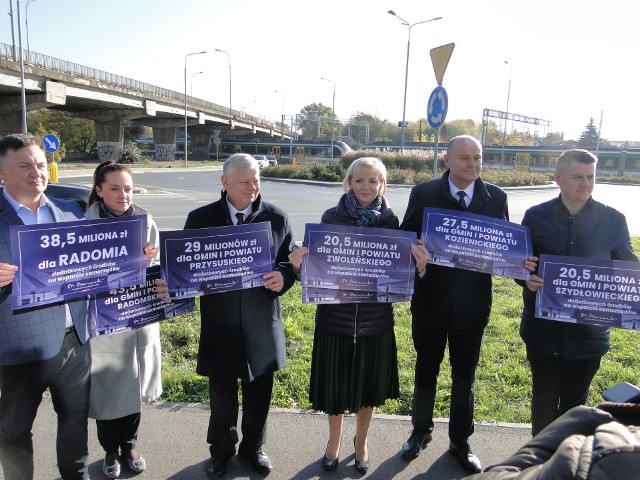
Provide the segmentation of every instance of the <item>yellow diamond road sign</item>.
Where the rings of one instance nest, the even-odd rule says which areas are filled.
[[[430,50],[430,54],[437,82],[437,85],[442,86],[443,77],[447,67],[453,51],[455,44],[451,43],[445,45],[434,48]]]

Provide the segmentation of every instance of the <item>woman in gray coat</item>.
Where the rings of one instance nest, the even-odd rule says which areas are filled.
[[[96,419],[98,438],[106,453],[102,469],[107,478],[117,478],[120,474],[119,449],[122,454],[122,460],[133,473],[141,473],[146,467],[145,459],[135,450],[141,414],[142,402],[152,402],[162,393],[160,339],[160,331],[158,322],[138,329],[95,338],[91,340],[92,348],[91,388],[89,417]],[[150,214],[132,202],[133,189],[131,171],[123,165],[105,161],[98,166],[94,174],[94,183],[85,217],[89,219],[116,217],[135,215],[147,215],[147,244],[144,248],[149,266],[158,257],[158,229]]]

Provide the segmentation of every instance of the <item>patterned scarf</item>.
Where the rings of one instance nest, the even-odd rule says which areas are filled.
[[[346,209],[350,216],[354,218],[357,226],[361,226],[364,227],[378,224],[380,220],[382,203],[382,198],[378,195],[370,205],[366,207],[363,207],[359,204],[356,196],[352,189],[350,189],[345,196],[345,203]]]
[[[117,216],[112,213],[106,206],[102,200],[98,204],[100,218],[113,218]],[[134,205],[132,204],[123,214],[122,216],[129,216],[134,215]]]

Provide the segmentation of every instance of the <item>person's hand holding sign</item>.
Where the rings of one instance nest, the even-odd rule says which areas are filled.
[[[274,292],[279,292],[283,289],[284,285],[284,278],[281,272],[276,270],[268,273],[263,276],[264,282],[264,287]]]
[[[544,283],[542,278],[537,275],[533,274],[537,269],[538,257],[533,256],[524,261],[524,268],[532,273],[529,279],[526,283],[527,288],[532,292],[536,292],[540,288],[542,287]]]
[[[147,261],[149,262],[153,261],[156,256],[158,252],[158,249],[153,243],[149,242],[144,248],[143,250],[145,254]]]
[[[294,250],[289,254],[288,258],[296,274],[300,273],[302,262],[304,255],[308,254],[309,251],[307,247],[299,247]]]
[[[0,289],[12,283],[16,272],[19,268],[17,266],[4,263],[0,263]]]
[[[426,273],[427,264],[430,258],[430,256],[426,248],[425,248],[422,240],[418,240],[416,244],[411,246],[411,252],[416,262],[416,270],[420,278],[424,277]]]

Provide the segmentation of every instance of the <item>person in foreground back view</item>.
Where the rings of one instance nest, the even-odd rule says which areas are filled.
[[[640,480],[640,404],[604,402],[593,407],[581,406],[575,407],[554,421],[505,461],[487,468],[481,473],[469,476],[464,480],[572,480],[576,479],[591,480]]]

